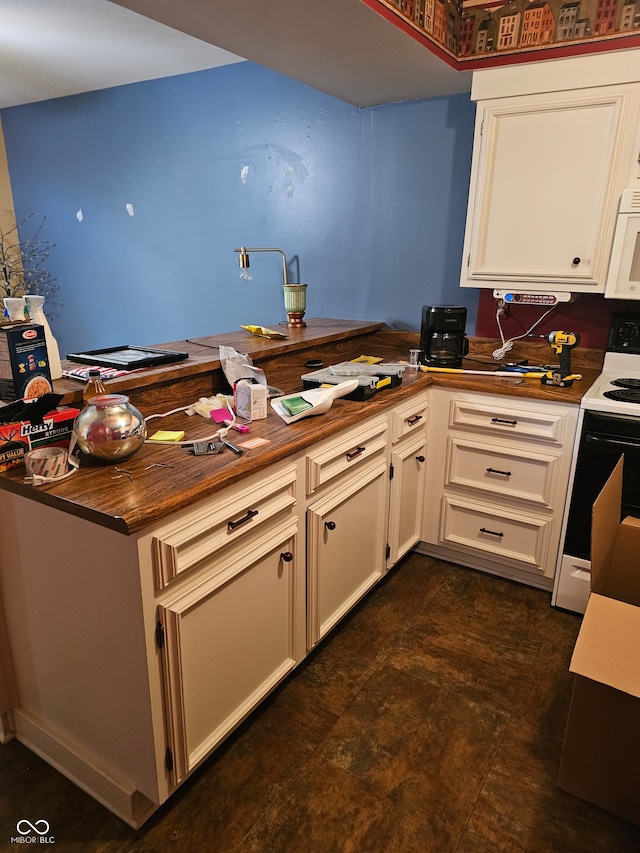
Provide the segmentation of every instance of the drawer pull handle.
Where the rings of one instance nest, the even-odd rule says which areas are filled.
[[[416,460],[420,463],[422,463],[426,460],[425,459],[424,455],[420,455],[416,457]]]
[[[488,473],[502,475],[508,477],[512,475],[512,471],[504,471],[496,469],[490,467],[486,469],[487,474]]]
[[[498,532],[487,529],[483,527],[481,528],[480,529],[480,533],[487,534],[498,537],[502,538],[505,534],[502,532]]]
[[[491,423],[501,424],[505,424],[513,426],[517,426],[517,420],[506,419],[495,417],[491,419]]]
[[[258,515],[258,511],[249,509],[246,514],[246,515],[236,521],[228,521],[227,525],[229,531],[233,531],[240,526],[249,521]]]
[[[423,417],[422,415],[415,415],[406,419],[406,421],[409,426],[412,426],[417,423],[421,421]]]
[[[336,529],[336,523],[333,521],[328,521],[326,522],[325,523],[325,528],[331,531]]]
[[[365,446],[359,446],[354,450],[346,453],[346,459],[350,461],[365,452],[366,448]]]
[[[280,556],[283,562],[289,563],[292,562],[293,558],[293,554],[290,552],[285,552],[280,554]]]

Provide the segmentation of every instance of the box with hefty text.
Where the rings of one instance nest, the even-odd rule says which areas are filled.
[[[45,446],[69,447],[75,419],[80,411],[77,407],[61,407],[46,414],[42,419],[42,423],[32,423],[26,420],[7,424],[0,424],[0,473],[24,462],[24,454],[30,450]]]
[[[621,458],[593,506],[591,561],[591,591],[570,664],[575,679],[563,746],[557,784],[561,788],[632,823],[640,825],[640,614],[640,519],[628,516],[621,521],[622,489],[624,458]]]
[[[52,391],[52,386],[44,326],[33,323],[0,324],[0,400],[10,401],[38,397]]]

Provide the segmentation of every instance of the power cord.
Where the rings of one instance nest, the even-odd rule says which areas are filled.
[[[513,342],[529,335],[557,306],[557,304],[552,306],[524,333],[506,340],[504,336],[500,320],[500,316],[504,313],[504,308],[501,306],[498,307],[496,313],[496,321],[502,342],[502,346],[493,351],[492,355],[495,360],[502,360],[505,356],[513,347]]]
[[[236,416],[228,400],[225,395],[224,402],[230,414],[230,423],[218,429],[213,435],[202,438],[177,441],[172,441],[154,440],[150,438],[145,439],[145,443],[156,445],[181,446],[189,446],[201,442],[208,442],[225,439],[231,427],[236,421]],[[174,409],[164,413],[152,414],[145,417],[145,423],[156,418],[163,418],[183,411],[193,415],[197,403],[192,403],[185,406]]]

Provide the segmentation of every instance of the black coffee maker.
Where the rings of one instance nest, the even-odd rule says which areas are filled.
[[[421,361],[425,366],[456,368],[461,368],[463,357],[468,354],[469,344],[465,334],[466,317],[467,309],[463,306],[444,306],[423,306],[422,313],[420,348],[422,352]]]

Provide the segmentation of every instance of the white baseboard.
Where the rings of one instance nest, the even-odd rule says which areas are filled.
[[[17,739],[79,787],[132,827],[137,830],[160,805],[151,801],[126,780],[116,778],[90,756],[81,752],[76,745],[71,743],[59,732],[51,730],[47,725],[21,707],[13,710],[15,725],[15,735]]]

